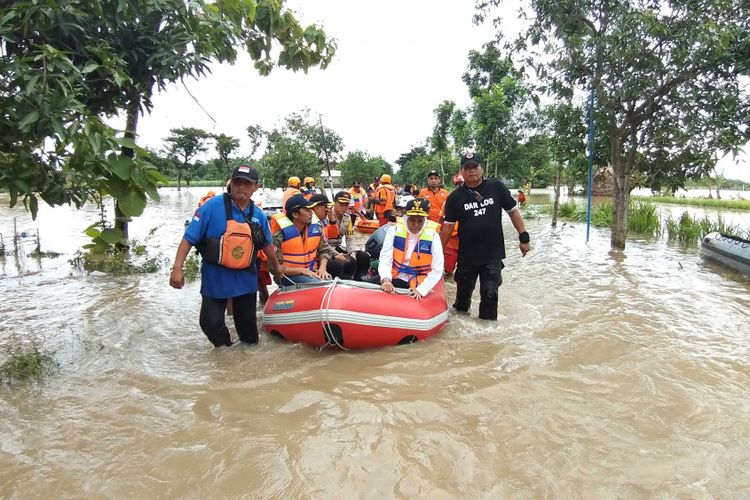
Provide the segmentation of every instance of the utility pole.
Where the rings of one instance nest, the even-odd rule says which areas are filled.
[[[327,147],[325,131],[322,120],[322,115],[319,115],[319,118],[322,135],[323,141],[323,146],[325,154],[325,162],[328,178],[331,198],[329,199],[333,201],[334,196],[333,183],[330,167],[329,155]]]

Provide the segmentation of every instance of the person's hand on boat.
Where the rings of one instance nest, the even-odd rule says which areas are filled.
[[[410,289],[409,292],[409,296],[417,301],[421,301],[423,297],[420,292],[415,289]]]
[[[184,275],[183,268],[174,266],[172,269],[170,276],[169,282],[170,286],[176,289],[180,289],[183,288],[185,280]]]
[[[327,270],[319,268],[314,274],[314,275],[322,280],[328,280],[332,279],[331,275],[327,271]]]
[[[381,283],[381,290],[388,293],[394,293],[395,289],[391,281],[392,280],[385,278]]]

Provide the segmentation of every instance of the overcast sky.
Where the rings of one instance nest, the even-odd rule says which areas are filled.
[[[258,124],[267,130],[280,125],[286,115],[309,107],[315,117],[320,114],[326,127],[333,129],[342,137],[346,151],[362,150],[393,163],[402,154],[423,143],[435,124],[434,110],[443,100],[452,100],[465,109],[470,103],[467,88],[460,78],[467,68],[469,50],[478,50],[495,35],[491,25],[473,25],[474,0],[381,0],[377,2],[358,0],[289,0],[286,5],[294,10],[303,25],[314,22],[322,26],[339,46],[329,69],[295,73],[276,68],[268,78],[258,76],[249,59],[243,55],[234,66],[214,65],[212,74],[199,80],[186,80],[187,87],[200,103],[200,107],[180,83],[155,97],[153,113],[142,118],[139,127],[140,143],[159,150],[172,127],[198,127],[213,133],[226,133],[242,140],[241,156],[249,153],[246,127]],[[741,169],[727,161],[720,163],[726,177],[750,180],[750,160],[743,154]],[[506,17],[514,20],[515,14],[509,11]],[[201,105],[215,122],[202,110]]]

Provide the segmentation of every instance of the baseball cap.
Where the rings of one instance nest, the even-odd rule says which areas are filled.
[[[314,194],[310,199],[308,208],[312,208],[316,206],[321,205],[332,206],[332,204],[329,200],[326,195],[322,194]]]
[[[405,216],[420,216],[427,217],[429,214],[429,208],[430,204],[429,201],[423,198],[415,198],[409,201],[406,205]]]
[[[334,198],[335,202],[344,203],[350,203],[351,199],[351,194],[345,191],[340,191],[335,194]]]
[[[354,181],[353,186],[360,187],[361,185],[360,181],[359,180],[355,180],[357,181]]]
[[[232,173],[231,179],[241,179],[258,183],[259,179],[259,175],[256,169],[248,165],[240,165],[235,167]]]
[[[304,196],[298,194],[290,197],[287,201],[285,205],[285,212],[289,215],[295,211],[297,211],[301,208],[312,208],[311,202],[307,200]]]
[[[482,164],[482,159],[480,155],[476,153],[468,152],[461,156],[460,164],[461,168],[471,168]]]
[[[439,172],[433,169],[433,170],[430,171],[427,176],[428,178],[432,176],[436,176],[440,178],[441,176]]]

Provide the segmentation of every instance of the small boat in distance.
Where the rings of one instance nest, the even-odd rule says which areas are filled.
[[[380,227],[379,220],[374,220],[368,219],[361,217],[357,217],[354,225],[354,229],[362,233],[370,234],[376,231]]]
[[[270,295],[264,307],[263,327],[270,334],[294,342],[300,342],[318,347],[335,346],[345,349],[360,349],[412,343],[427,338],[441,329],[448,320],[448,311],[444,281],[440,281],[427,296],[419,302],[408,296],[408,290],[397,289],[397,293],[384,293],[377,284],[337,279],[331,281],[324,281],[279,288]]]
[[[701,242],[701,249],[704,256],[719,262],[745,275],[750,276],[750,241],[739,237],[727,235],[717,232],[713,232],[706,235]]]

